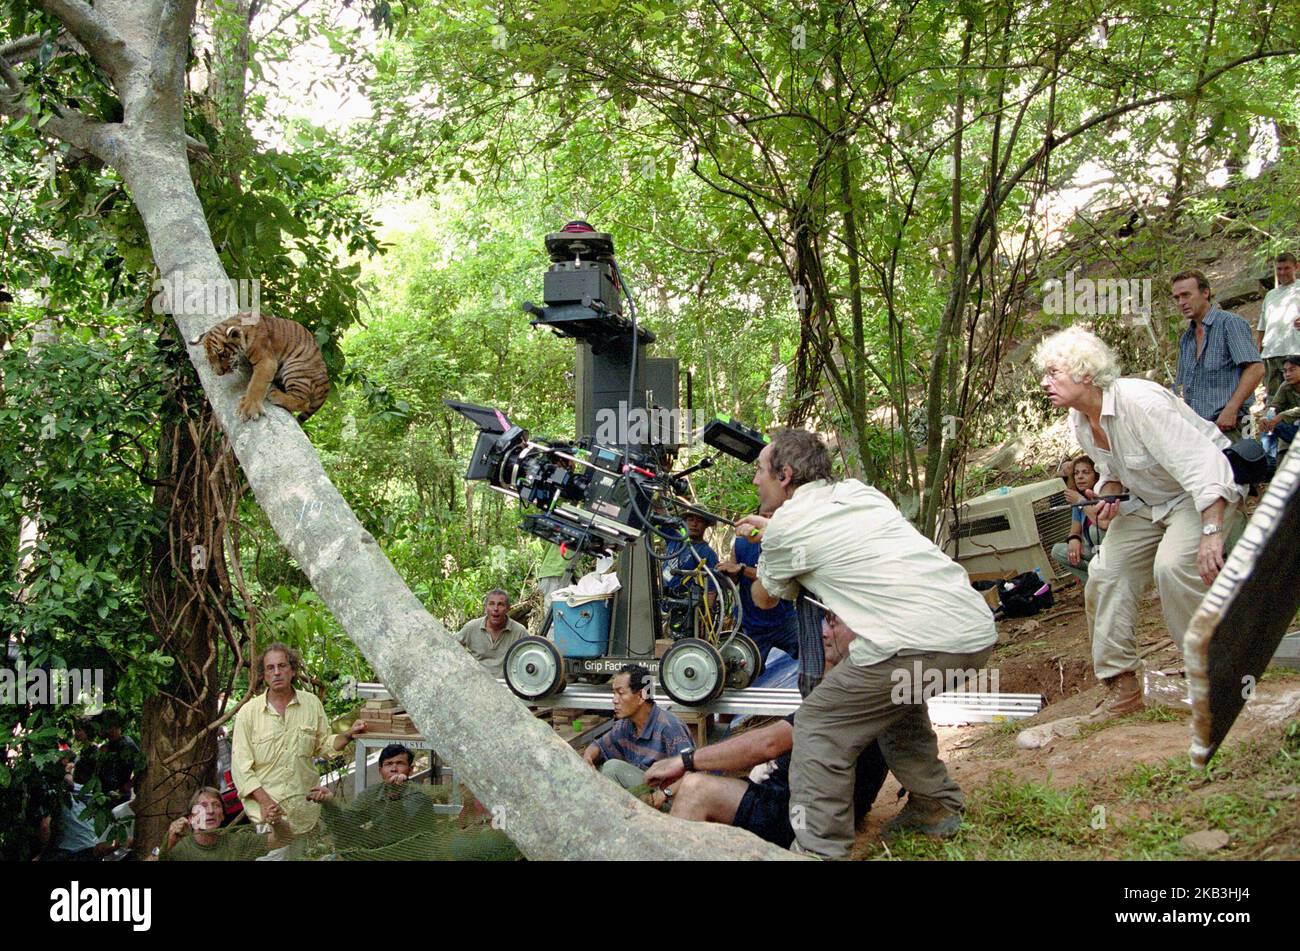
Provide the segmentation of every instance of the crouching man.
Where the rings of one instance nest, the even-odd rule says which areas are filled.
[[[1073,327],[1044,339],[1035,353],[1042,388],[1055,407],[1068,409],[1070,424],[1081,447],[1099,463],[1098,496],[1127,491],[1129,502],[1100,504],[1096,521],[1107,530],[1107,538],[1089,567],[1085,604],[1096,677],[1106,685],[1107,693],[1091,717],[1099,720],[1139,710],[1144,706],[1137,641],[1137,618],[1143,593],[1154,581],[1169,634],[1181,653],[1188,622],[1224,564],[1224,539],[1246,490],[1235,483],[1230,463],[1222,452],[1231,444],[1218,425],[1201,417],[1169,390],[1149,380],[1120,378],[1119,359],[1107,345],[1090,332]]]
[[[847,858],[854,840],[853,803],[856,761],[863,750],[878,739],[887,764],[909,795],[906,806],[884,827],[886,836],[908,829],[942,837],[958,830],[965,799],[941,761],[919,683],[939,682],[952,690],[985,664],[997,639],[993,616],[985,601],[970,585],[967,573],[906,521],[884,494],[853,479],[833,481],[830,453],[816,433],[785,428],[776,432],[757,460],[755,479],[761,509],[773,510],[770,520],[753,514],[736,523],[739,530],[761,533],[763,550],[751,596],[764,609],[806,591],[855,632],[846,660],[833,667],[803,703],[794,725],[790,809],[798,850],[830,858]],[[900,674],[915,689],[898,691]]]
[[[394,742],[381,750],[378,765],[381,783],[365,788],[351,804],[340,807],[330,789],[318,785],[307,794],[308,800],[322,804],[322,815],[341,859],[372,861],[403,860],[434,861],[446,860],[513,861],[521,857],[515,845],[501,830],[463,822],[452,816],[438,814],[437,806],[445,801],[448,791],[442,787],[426,787],[410,782],[415,756],[408,747]]]
[[[794,735],[794,713],[773,724],[703,747],[695,752],[660,760],[646,771],[645,782],[662,788],[680,780],[672,798],[671,814],[678,818],[727,824],[742,828],[781,847],[788,848],[796,836],[791,824],[789,771]],[[854,792],[854,827],[867,815],[888,771],[878,743],[873,741],[857,759]],[[827,615],[822,626],[822,639],[828,669],[844,658],[855,635],[835,615]],[[770,764],[770,771],[760,781],[712,775],[708,772],[734,772]]]

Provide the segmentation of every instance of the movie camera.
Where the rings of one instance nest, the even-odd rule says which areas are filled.
[[[522,304],[534,324],[576,341],[577,440],[562,441],[534,438],[497,408],[447,400],[443,402],[474,423],[479,433],[465,477],[518,500],[524,510],[522,529],[568,552],[616,555],[621,587],[611,604],[554,603],[544,634],[554,618],[555,638],[525,637],[511,647],[504,660],[505,681],[512,691],[526,700],[538,700],[563,691],[568,678],[604,680],[626,663],[637,663],[657,674],[666,694],[679,703],[698,706],[717,698],[725,686],[748,687],[762,670],[762,658],[753,642],[740,632],[735,584],[697,560],[692,568],[679,560],[684,548],[693,548],[684,523],[693,513],[711,524],[726,521],[689,501],[688,475],[713,464],[711,457],[678,472],[671,471],[682,433],[638,442],[629,428],[613,441],[593,437],[601,413],[677,413],[677,360],[645,357],[654,335],[638,325],[636,303],[619,270],[612,237],[576,220],[544,239],[551,263],[543,278],[544,305]],[[766,442],[761,434],[722,415],[702,428],[704,444],[751,463]],[[679,590],[676,597],[665,596],[664,585]],[[672,641],[671,646],[655,645],[661,636]]]

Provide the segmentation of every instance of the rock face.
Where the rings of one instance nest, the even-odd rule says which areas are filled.
[[[1222,289],[1216,292],[1215,302],[1224,310],[1230,310],[1243,304],[1261,300],[1265,292],[1264,288],[1260,281],[1253,277],[1248,277],[1233,282]]]

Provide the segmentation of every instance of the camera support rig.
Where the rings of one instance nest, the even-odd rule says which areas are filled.
[[[658,565],[647,536],[680,539],[683,515],[692,512],[712,523],[722,519],[681,499],[687,488],[683,473],[671,474],[670,464],[686,435],[656,422],[678,416],[677,360],[646,357],[655,335],[638,326],[636,306],[617,266],[612,237],[576,220],[544,240],[552,263],[544,275],[544,305],[522,304],[535,325],[576,341],[576,428],[580,438],[566,443],[535,441],[497,409],[447,400],[446,404],[474,422],[480,433],[465,478],[482,481],[536,510],[523,518],[524,531],[572,550],[616,554],[620,589],[614,599],[607,648],[597,657],[564,657],[550,639],[529,637],[512,646],[505,660],[506,680],[512,691],[528,701],[561,692],[568,678],[603,680],[627,663],[638,663],[656,674],[670,698],[689,705],[705,703],[719,696],[724,686],[748,686],[761,670],[762,659],[755,644],[735,629],[721,646],[694,637],[678,640],[658,659],[655,640],[663,626]],[[647,416],[649,442],[631,442],[631,432],[620,431],[615,440],[597,444],[595,437],[603,413],[624,421],[633,411]],[[632,318],[623,314],[624,297]]]

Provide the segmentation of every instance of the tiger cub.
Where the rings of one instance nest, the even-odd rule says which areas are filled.
[[[216,325],[190,342],[195,345],[202,340],[209,362],[219,376],[230,372],[238,362],[247,362],[252,368],[251,379],[237,410],[240,420],[255,419],[262,415],[264,398],[297,415],[299,422],[304,422],[320,408],[330,392],[330,383],[321,353],[311,333],[298,322],[273,316],[242,313]]]

